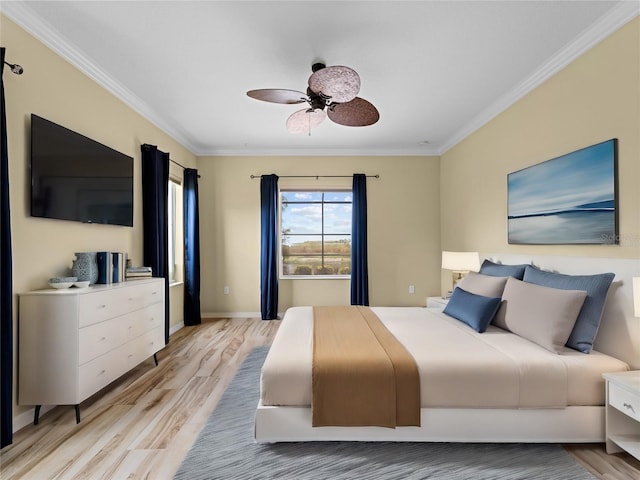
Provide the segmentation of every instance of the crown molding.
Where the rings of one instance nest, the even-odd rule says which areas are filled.
[[[11,1],[7,2],[0,2],[0,12],[6,16],[49,48],[78,69],[132,109],[182,145],[192,153],[198,149],[196,143],[185,133],[169,123],[154,109],[132,92],[102,70],[94,60],[82,52],[30,9],[25,2]]]
[[[457,132],[444,142],[440,149],[439,154],[443,154],[470,135],[476,131],[547,80],[560,71],[580,56],[637,16],[640,11],[640,2],[636,0],[625,0],[597,21],[552,57],[530,76],[521,83],[479,114]]]
[[[350,157],[365,156],[369,157],[382,156],[416,156],[423,157],[440,155],[440,150],[434,147],[429,148],[421,147],[414,148],[374,149],[369,150],[360,148],[356,149],[320,148],[284,149],[218,149],[207,151],[200,151],[195,154],[200,157],[213,156],[238,157],[264,157],[275,156],[280,157],[293,156],[316,157],[334,157],[339,156]]]

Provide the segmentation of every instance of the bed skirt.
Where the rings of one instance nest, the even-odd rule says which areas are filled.
[[[557,409],[475,409],[421,408],[421,427],[410,426],[393,428],[377,427],[311,427],[311,409],[307,407],[289,407],[265,406],[259,403],[255,419],[255,440],[260,443],[323,441],[382,441],[433,442],[532,443],[600,443],[605,441],[605,408],[601,406],[576,406]]]

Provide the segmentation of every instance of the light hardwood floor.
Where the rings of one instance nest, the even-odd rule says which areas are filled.
[[[3,480],[16,479],[147,479],[158,480],[171,479],[173,475],[244,358],[254,346],[270,344],[280,321],[262,321],[257,319],[204,320],[201,326],[183,328],[171,337],[171,343],[158,354],[159,366],[148,360],[98,394],[81,404],[82,423],[76,425],[73,407],[57,407],[42,416],[39,425],[25,427],[14,435],[14,443],[0,452],[0,476]],[[636,480],[640,478],[640,462],[626,454],[607,455],[602,444],[566,446],[567,450],[598,477],[604,480]]]

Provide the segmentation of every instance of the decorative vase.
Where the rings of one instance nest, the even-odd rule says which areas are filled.
[[[96,252],[75,252],[76,259],[73,261],[72,270],[73,276],[77,277],[78,281],[88,281],[92,284],[95,284],[98,278],[98,267],[96,258],[97,254]]]

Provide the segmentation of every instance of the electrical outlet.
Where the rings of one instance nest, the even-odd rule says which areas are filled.
[[[415,293],[415,289],[414,285],[409,285],[409,294],[413,294]]]
[[[230,289],[229,286],[224,286],[223,291],[224,294],[227,295],[230,293]]]

